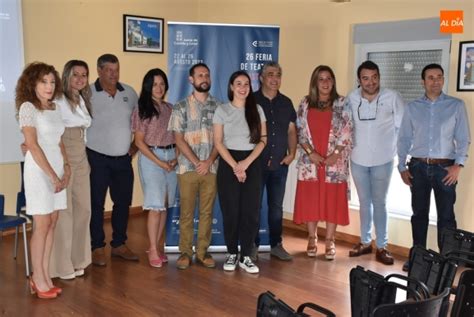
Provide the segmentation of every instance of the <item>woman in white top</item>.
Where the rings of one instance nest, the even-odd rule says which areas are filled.
[[[64,146],[61,139],[64,129],[60,111],[53,101],[56,96],[61,93],[61,85],[59,75],[53,66],[42,63],[35,62],[25,68],[17,83],[15,104],[18,112],[19,124],[25,139],[25,143],[27,150],[25,157],[24,174],[24,181],[27,213],[33,216],[33,232],[30,245],[33,270],[33,274],[30,280],[31,293],[45,299],[56,298],[63,290],[54,286],[49,275],[49,265],[52,245],[54,241],[54,230],[58,216],[58,211],[66,208],[66,193],[65,189],[69,181],[70,171]]]
[[[73,279],[84,274],[84,270],[91,262],[91,254],[90,231],[89,227],[91,213],[89,167],[85,149],[85,129],[91,125],[90,106],[90,90],[88,82],[89,70],[87,63],[80,60],[70,60],[65,64],[62,75],[63,96],[55,101],[61,112],[65,130],[62,138],[69,161],[71,172],[70,182],[67,194],[68,208],[59,214],[59,218],[55,231],[55,240],[53,246],[50,267],[50,277],[59,277],[63,279]]]

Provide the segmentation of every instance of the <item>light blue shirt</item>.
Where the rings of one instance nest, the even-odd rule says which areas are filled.
[[[361,89],[359,88],[351,92],[346,99],[352,116],[354,128],[353,147],[351,155],[351,160],[357,164],[362,166],[369,167],[377,166],[385,164],[393,160],[396,154],[397,133],[401,123],[405,104],[400,94],[393,90],[385,88],[380,89],[379,94],[370,102],[361,96]]]
[[[398,168],[400,172],[406,170],[406,164],[407,156],[423,158],[454,159],[455,163],[464,165],[471,140],[470,135],[468,118],[464,103],[462,100],[441,93],[441,95],[433,102],[425,96],[409,103],[405,110],[400,129],[397,146],[398,150],[399,164]]]

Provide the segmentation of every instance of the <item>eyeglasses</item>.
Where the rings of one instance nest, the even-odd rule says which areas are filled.
[[[358,113],[358,117],[360,121],[369,121],[374,120],[376,119],[377,111],[379,106],[379,102],[380,94],[376,100],[376,104],[374,112],[371,106],[370,108],[370,103],[365,107],[361,110],[362,102],[362,98],[361,97],[360,102],[357,109]]]

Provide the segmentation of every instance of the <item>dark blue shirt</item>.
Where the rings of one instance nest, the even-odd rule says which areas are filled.
[[[290,99],[284,95],[278,92],[276,96],[271,100],[264,96],[261,90],[254,93],[257,102],[263,109],[266,117],[267,137],[267,144],[261,155],[261,160],[265,169],[271,170],[275,170],[279,168],[281,160],[288,154],[288,133],[289,123],[296,123],[296,112]]]

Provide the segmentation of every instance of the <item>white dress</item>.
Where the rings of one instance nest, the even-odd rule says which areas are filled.
[[[43,151],[49,163],[60,179],[64,174],[63,164],[63,159],[59,145],[61,137],[64,132],[64,126],[59,108],[57,107],[53,110],[38,110],[31,102],[26,102],[21,105],[19,112],[19,120],[20,128],[27,126],[36,128],[37,140],[39,145]],[[48,175],[38,166],[30,152],[28,151],[25,156],[24,175],[24,179],[27,215],[42,215],[51,213],[56,210],[62,210],[67,208],[67,198],[65,189],[58,193],[54,193],[54,187]]]

